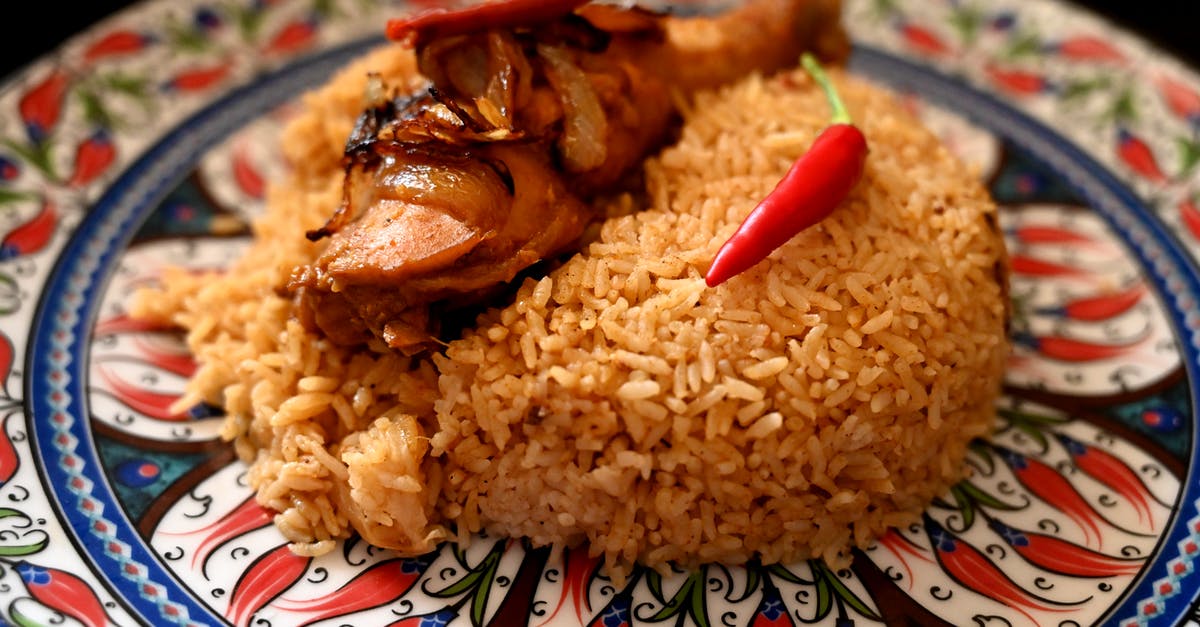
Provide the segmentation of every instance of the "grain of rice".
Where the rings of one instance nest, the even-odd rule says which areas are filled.
[[[890,310],[886,310],[866,321],[858,330],[865,335],[870,335],[878,332],[890,327],[894,318],[894,311]]]

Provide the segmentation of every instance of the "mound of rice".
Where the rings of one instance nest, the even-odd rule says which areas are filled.
[[[801,71],[766,79],[754,76],[692,102],[679,141],[645,164],[647,208],[626,196],[606,204],[611,215],[585,250],[539,280],[526,280],[511,303],[484,313],[476,325],[437,356],[409,359],[378,346],[350,349],[333,345],[300,325],[291,302],[277,292],[292,268],[317,253],[301,233],[322,224],[340,197],[342,144],[358,112],[367,69],[380,71],[394,82],[413,73],[412,59],[390,47],[374,53],[304,99],[305,110],[283,134],[284,149],[296,170],[269,195],[269,211],[256,225],[257,241],[231,273],[203,276],[171,274],[161,289],[138,298],[137,315],[182,324],[202,366],[182,404],[205,400],[227,408],[225,435],[250,464],[250,482],[298,552],[321,553],[356,529],[383,545],[396,535],[426,547],[454,533],[463,539],[479,529],[555,547],[585,543],[618,572],[632,563],[767,562],[813,557],[844,565],[852,546],[863,546],[892,526],[912,523],[930,500],[962,477],[968,442],[989,432],[1006,352],[1006,258],[993,204],[977,179],[881,89],[837,71],[832,74],[871,147],[863,180],[833,216],[797,237],[755,268],[713,290],[701,277],[717,249],[827,123],[829,110],[821,93]]]

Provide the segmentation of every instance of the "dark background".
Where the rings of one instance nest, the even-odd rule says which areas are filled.
[[[134,3],[127,1],[101,0],[67,3],[55,2],[51,0],[35,0],[21,3],[21,7],[13,10],[15,19],[6,20],[8,35],[2,45],[6,51],[0,55],[0,77],[5,76],[59,45],[64,40],[112,12]],[[1142,35],[1167,51],[1190,62],[1193,66],[1200,67],[1200,3],[1196,0],[1063,0],[1086,7]]]

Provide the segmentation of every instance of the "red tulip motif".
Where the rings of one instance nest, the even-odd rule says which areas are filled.
[[[43,249],[50,241],[56,229],[58,220],[58,212],[55,204],[50,199],[45,199],[36,213],[26,221],[7,233],[0,241],[0,261],[33,254]]]
[[[1159,76],[1156,81],[1159,93],[1170,111],[1175,115],[1194,125],[1200,125],[1200,91],[1181,81],[1165,74]]]
[[[196,67],[181,71],[165,83],[162,88],[166,91],[181,92],[199,92],[210,88],[222,81],[230,74],[232,67],[230,63],[223,61],[210,66]]]
[[[1167,182],[1168,178],[1161,168],[1154,153],[1148,144],[1125,127],[1119,127],[1117,133],[1117,144],[1116,149],[1119,159],[1131,170],[1142,178],[1153,183],[1162,184]]]
[[[928,56],[942,56],[950,53],[951,49],[938,34],[920,25],[909,22],[898,23],[899,34],[907,46],[915,51]]]
[[[93,63],[108,58],[123,56],[140,52],[157,40],[153,35],[125,29],[120,29],[108,33],[93,42],[84,50],[83,57],[86,62]]]
[[[261,199],[265,196],[265,182],[264,178],[250,158],[249,151],[245,146],[239,145],[232,152],[232,170],[234,181],[238,188],[250,198]]]
[[[1039,74],[1029,71],[1017,69],[1004,68],[988,63],[984,69],[985,74],[993,84],[1011,94],[1019,96],[1028,96],[1052,91],[1055,87],[1050,80]]]
[[[1064,58],[1078,61],[1124,63],[1128,58],[1107,39],[1091,35],[1075,35],[1047,45],[1046,51]]]
[[[106,129],[98,129],[82,141],[77,147],[75,152],[72,172],[66,184],[75,188],[81,188],[92,182],[104,172],[116,159],[116,150],[111,135]]]
[[[289,55],[297,53],[310,47],[315,43],[318,30],[318,21],[312,18],[294,20],[284,26],[270,38],[264,48],[264,53],[276,55]]]
[[[41,144],[55,128],[61,116],[64,99],[71,82],[67,73],[61,69],[55,69],[21,96],[18,103],[18,110],[29,138],[34,144]]]
[[[1200,196],[1192,195],[1184,198],[1179,202],[1178,209],[1181,220],[1193,238],[1200,240],[1200,200]]]

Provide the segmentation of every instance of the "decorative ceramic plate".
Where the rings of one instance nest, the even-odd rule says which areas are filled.
[[[893,531],[838,573],[817,562],[735,568],[716,565],[668,576],[642,569],[618,587],[581,550],[556,558],[516,542],[487,538],[462,551],[448,545],[421,559],[402,559],[353,540],[314,560],[291,554],[244,482],[244,468],[216,435],[220,409],[203,406],[181,415],[170,408],[195,365],[177,335],[133,321],[122,313],[131,290],[167,265],[221,266],[246,245],[247,221],[260,207],[265,182],[283,167],[272,140],[296,96],[381,40],[383,22],[404,8],[362,0],[145,2],[102,23],[12,78],[0,92],[0,612],[2,621],[18,625],[595,625],[1176,625],[1195,619],[1200,577],[1200,490],[1195,410],[1200,387],[1200,77],[1144,42],[1088,14],[1049,1],[847,0],[846,19],[857,47],[850,66],[861,75],[894,88],[963,158],[975,163],[1000,205],[1013,260],[1014,347],[996,435],[970,453],[975,473],[934,503],[918,526]]]

